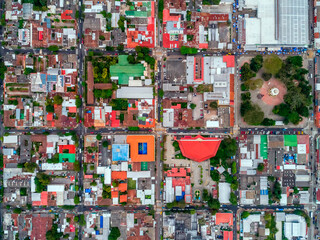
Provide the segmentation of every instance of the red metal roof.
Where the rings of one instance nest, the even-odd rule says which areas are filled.
[[[61,19],[64,20],[72,20],[71,13],[72,15],[72,10],[66,10],[62,13],[61,14]]]
[[[69,112],[72,113],[76,113],[77,111],[77,107],[69,107]]]
[[[218,150],[219,146],[221,142],[221,139],[217,138],[205,138],[199,135],[193,138],[189,137],[187,137],[183,138],[179,140],[178,141],[180,149],[183,155],[188,158],[195,161],[200,162],[201,162],[215,156]]]
[[[222,223],[226,223],[230,225],[228,226],[233,226],[233,214],[231,213],[217,213],[216,216],[216,225],[218,225]]]
[[[43,31],[39,31],[38,34],[38,40],[43,40]]]
[[[179,15],[173,15],[175,16],[170,15],[169,9],[164,9],[163,12],[163,22],[165,25],[167,21],[179,21],[180,17]]]
[[[62,154],[63,152],[63,150],[68,150],[68,153],[75,153],[75,145],[59,145],[59,153]]]
[[[224,231],[223,234],[223,240],[233,240],[233,232],[231,231]]]
[[[228,68],[229,67],[235,67],[235,59],[234,55],[226,55],[224,56],[223,57],[223,61],[226,62]]]
[[[53,119],[53,113],[51,112],[50,111],[47,115],[47,121],[52,121]]]

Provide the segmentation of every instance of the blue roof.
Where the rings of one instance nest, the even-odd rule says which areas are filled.
[[[112,161],[128,161],[129,157],[129,145],[127,144],[113,144],[112,147]]]
[[[47,75],[47,81],[50,82],[56,82],[57,80],[57,75]]]
[[[45,18],[44,20],[47,24],[47,28],[51,28],[51,20],[49,18]]]
[[[100,228],[103,228],[103,216],[100,216]]]
[[[47,75],[45,74],[40,74],[40,79],[41,77],[42,84],[46,84],[46,79]]]

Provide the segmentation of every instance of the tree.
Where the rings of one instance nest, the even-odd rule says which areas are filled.
[[[125,26],[124,21],[125,23],[126,19],[124,16],[120,16],[120,19],[118,21],[118,25],[119,27],[122,31],[123,33],[125,30]]]
[[[260,173],[261,172],[264,170],[264,164],[263,163],[259,163],[257,167],[257,169]]]
[[[251,59],[250,63],[250,67],[252,71],[257,72],[262,68],[263,60],[263,59],[262,55],[259,55],[255,56],[255,57]]]
[[[76,205],[80,203],[80,200],[79,195],[76,194],[74,198],[74,204],[76,204]]]
[[[244,219],[250,216],[250,213],[247,211],[243,211],[241,214],[241,218]]]
[[[309,110],[307,106],[302,106],[298,108],[297,111],[301,116],[305,117],[309,117]]]
[[[79,15],[80,16],[78,9],[75,14],[75,18],[78,19],[79,19]]]
[[[42,191],[46,191],[47,186],[50,182],[51,180],[50,176],[45,174],[46,173],[37,173],[37,174],[34,180],[35,182],[36,188],[36,192],[41,193]]]
[[[263,72],[262,75],[263,80],[267,81],[271,79],[272,75],[273,74],[269,73]]]
[[[241,75],[241,79],[242,81],[246,81],[256,76],[256,75],[251,69],[249,63],[244,63],[240,70]]]
[[[47,105],[46,108],[47,113],[48,112],[52,112],[53,114],[54,110],[54,106],[52,105]]]
[[[184,55],[190,54],[191,55],[195,54],[199,51],[195,48],[192,48],[184,46],[183,45],[180,49],[180,53]]]
[[[24,170],[28,172],[32,172],[33,174],[34,170],[39,166],[35,163],[33,162],[26,162],[24,165]]]
[[[108,240],[117,240],[121,235],[120,231],[118,227],[111,227],[111,229],[110,233],[108,237]]]
[[[278,73],[280,70],[282,66],[282,61],[277,55],[273,54],[266,57],[263,63],[263,66],[265,70],[265,72],[270,73],[274,75]]]
[[[281,184],[277,181],[276,181],[273,188],[273,197],[276,199],[274,200],[280,201],[281,197]]]
[[[283,104],[277,105],[275,106],[272,111],[273,113],[281,116],[285,117],[289,116],[290,112],[290,106],[286,104],[282,103]]]
[[[220,207],[220,203],[218,199],[215,199],[211,197],[210,198],[208,202],[209,209],[210,208],[216,210],[218,210]]]
[[[107,68],[103,68],[102,75],[101,73],[101,78],[106,79],[107,79],[108,75],[108,69]]]
[[[245,112],[244,116],[244,120],[247,124],[252,125],[260,125],[264,118],[264,113],[258,105],[254,105],[252,109]]]
[[[136,62],[135,57],[132,55],[128,55],[127,60],[130,64],[135,64]]]
[[[210,194],[209,194],[207,189],[203,189],[202,196],[203,201],[209,201],[210,199]]]
[[[159,97],[162,98],[163,98],[164,94],[164,92],[161,88],[158,92]]]
[[[108,147],[109,144],[107,140],[105,141],[103,141],[102,145],[104,146],[102,147],[106,147],[104,148]]]
[[[237,162],[233,161],[231,167],[231,172],[233,175],[237,173],[237,168],[236,163]]]
[[[216,170],[212,170],[210,173],[210,175],[213,181],[219,182],[220,180],[220,173]]]
[[[229,200],[232,205],[236,206],[237,204],[237,198],[235,194],[236,193],[231,192],[230,195],[230,196]]]
[[[80,168],[80,164],[77,160],[74,164],[74,171],[80,172],[78,171],[82,170]]]
[[[105,39],[104,35],[100,35],[99,38],[99,40],[104,41]]]
[[[261,125],[266,126],[274,126],[275,124],[275,120],[267,118],[264,118],[262,122],[261,121]]]
[[[79,225],[84,226],[85,226],[86,222],[83,214],[81,214],[80,217],[79,221]]]
[[[287,63],[293,65],[294,67],[298,67],[298,68],[302,67],[303,60],[301,56],[288,56],[286,60]]]
[[[126,99],[112,99],[109,103],[109,105],[113,107],[114,110],[127,110],[128,106],[128,100]]]
[[[100,89],[94,89],[94,94],[95,98],[100,98],[102,94],[102,90]]]
[[[27,196],[27,188],[20,188],[20,195],[23,196]]]
[[[274,182],[275,181],[275,177],[273,176],[268,176],[268,181]]]
[[[55,95],[54,98],[54,104],[61,105],[63,103],[63,99],[62,96],[58,95]]]
[[[107,90],[102,90],[101,94],[101,98],[105,99],[110,98],[112,97],[113,91],[110,89],[105,89]]]
[[[30,68],[25,68],[24,71],[25,76],[26,75],[30,75],[31,73],[35,73],[36,71],[34,69]]]
[[[249,92],[244,92],[246,93],[241,93],[241,101],[244,101],[251,100],[251,93]]]
[[[124,49],[124,45],[123,44],[119,44],[117,47],[118,52],[119,51],[123,51]]]
[[[81,100],[78,96],[76,99],[76,103],[75,101],[76,105],[77,106],[75,107],[80,108],[82,104],[82,98]]]
[[[302,119],[297,112],[291,112],[288,117],[288,120],[292,123],[296,125],[302,120]]]
[[[217,109],[218,108],[218,104],[215,100],[214,102],[210,102],[209,106],[213,109]]]
[[[13,211],[14,214],[21,214],[22,210],[21,208],[15,208]]]
[[[56,45],[52,45],[48,47],[48,50],[53,52],[57,52],[59,49],[60,48]]]
[[[238,190],[239,184],[239,182],[238,181],[234,181],[230,184],[232,185],[230,186],[233,191],[234,191]]]
[[[196,108],[196,104],[192,103],[189,105],[191,109],[195,109]]]

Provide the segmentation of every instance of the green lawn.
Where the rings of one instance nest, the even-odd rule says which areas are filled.
[[[136,180],[132,180],[131,178],[128,178],[128,189],[131,190],[135,190],[136,188]]]

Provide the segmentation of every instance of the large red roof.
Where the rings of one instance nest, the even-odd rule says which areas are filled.
[[[221,142],[221,139],[217,138],[205,138],[199,135],[193,138],[191,137],[185,137],[179,140],[178,141],[180,149],[183,155],[188,158],[195,161],[200,162],[211,158],[215,156],[218,150],[219,146]]]

